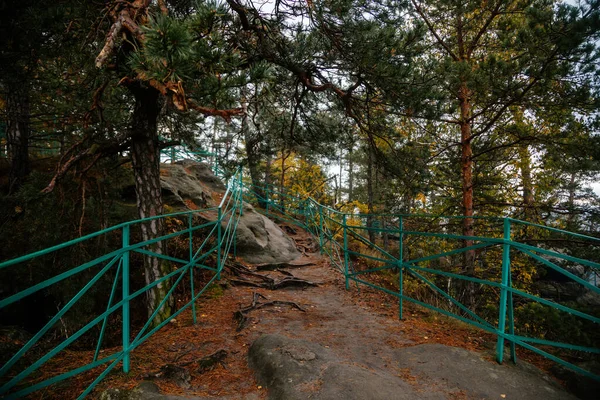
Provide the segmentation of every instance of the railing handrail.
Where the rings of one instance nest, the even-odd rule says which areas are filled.
[[[122,242],[120,247],[18,292],[0,301],[0,310],[32,294],[98,265],[104,265],[99,272],[30,339],[11,358],[0,370],[0,377],[4,377],[27,352],[87,293],[89,289],[112,269],[117,268],[108,303],[105,312],[95,317],[52,350],[0,385],[0,395],[8,399],[20,397],[103,364],[111,363],[78,398],[86,396],[102,378],[122,360],[124,372],[129,372],[129,355],[133,350],[174,317],[191,307],[194,324],[196,320],[195,302],[214,280],[219,278],[231,248],[235,251],[236,229],[243,211],[242,192],[242,172],[241,168],[231,177],[219,206],[196,210],[176,212],[129,221],[38,251],[0,263],[0,269],[29,261],[59,250],[67,248],[111,232],[122,231]],[[93,361],[83,366],[24,388],[14,391],[15,386],[23,381],[35,371],[100,322],[102,326]],[[134,252],[183,265],[130,294],[129,287],[129,255]],[[130,335],[129,304],[131,300],[170,281],[172,285],[154,308],[147,322],[132,341]],[[165,234],[159,237],[134,243],[130,242],[130,226],[162,218],[187,217],[189,227],[178,231]],[[98,356],[103,340],[108,316],[123,310],[122,327],[122,350],[100,360]],[[151,329],[154,319],[188,271],[192,298],[168,318],[158,323]],[[173,257],[148,250],[143,247],[189,233],[189,260]],[[194,271],[197,267],[214,272],[214,276],[196,293],[194,286]],[[193,246],[193,231],[214,226],[195,253]],[[216,220],[193,226],[193,215],[217,211]],[[218,255],[216,267],[212,268],[203,264],[204,260],[216,251]],[[114,293],[120,279],[123,293],[121,299],[113,304]],[[203,251],[210,237],[215,235],[215,227],[218,234],[215,246]]]
[[[527,244],[515,239],[511,232],[511,224],[518,224],[543,229],[550,232],[589,241],[587,245],[594,246],[600,245],[600,238],[557,228],[506,217],[488,217],[444,216],[420,214],[366,214],[340,211],[321,204],[310,196],[294,196],[288,192],[282,197],[277,196],[276,190],[265,191],[267,199],[254,194],[266,203],[266,211],[269,215],[293,222],[300,214],[304,220],[297,223],[319,238],[322,253],[327,253],[336,267],[344,274],[347,289],[350,281],[366,285],[397,297],[399,301],[399,315],[402,320],[402,301],[406,300],[465,322],[497,335],[497,361],[502,362],[504,354],[504,341],[509,340],[512,360],[516,361],[516,344],[596,380],[600,380],[599,376],[534,346],[535,344],[600,354],[600,348],[596,348],[516,335],[513,311],[513,294],[542,304],[600,325],[600,318],[520,290],[512,286],[510,251],[517,250],[541,264],[558,272],[595,293],[600,294],[600,288],[557,265],[552,258],[568,261],[589,267],[596,271],[600,270],[600,263],[561,253],[552,249]],[[459,279],[497,288],[500,292],[498,323],[497,327],[482,319],[422,275],[418,271]],[[418,263],[429,261],[445,256],[458,254],[491,246],[502,246],[502,272],[498,282],[430,268],[418,267]],[[403,221],[414,217],[463,219],[468,218],[502,222],[503,229],[496,237],[463,235],[405,229]],[[405,261],[403,254],[403,242],[410,236],[431,237],[445,240],[469,241],[476,244],[437,254]],[[416,277],[467,315],[468,318],[407,296],[403,292],[403,272]],[[365,274],[398,267],[399,275],[399,293],[356,277]],[[399,243],[399,255],[396,257],[358,233],[359,230],[397,235]],[[350,224],[349,219],[360,220],[366,217],[375,218],[383,217],[397,218],[398,225],[384,228],[371,226]],[[379,267],[355,272],[349,256],[366,258],[384,265]],[[349,236],[355,239],[382,256],[360,253],[349,248]],[[285,205],[287,199],[292,199],[293,206]],[[282,214],[272,214],[268,210],[276,210]],[[330,230],[331,225],[338,227]]]

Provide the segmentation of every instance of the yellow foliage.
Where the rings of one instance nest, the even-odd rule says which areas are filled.
[[[284,170],[283,177],[283,185],[287,193],[293,194],[301,198],[306,198],[311,197],[323,204],[329,203],[331,197],[327,195],[329,187],[327,178],[319,165],[310,162],[292,152],[282,155],[281,152],[271,165],[271,174],[281,186],[282,173],[282,169]]]

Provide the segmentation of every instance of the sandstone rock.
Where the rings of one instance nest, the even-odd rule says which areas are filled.
[[[300,256],[294,242],[272,221],[261,214],[257,213],[252,206],[248,204],[244,204],[243,214],[240,220],[237,230],[237,248],[238,254],[247,262],[254,264],[281,263],[292,261]]]
[[[317,344],[288,338],[280,335],[264,335],[255,341],[249,350],[249,360],[251,367],[255,370],[259,383],[267,388],[270,400],[284,400],[307,399],[334,400],[343,399],[347,400],[430,399],[444,399],[440,393],[419,393],[408,384],[396,376],[384,371],[375,371],[338,358],[333,352]]]
[[[576,400],[576,397],[568,393],[550,378],[535,367],[521,360],[515,365],[508,361],[501,365],[489,360],[484,359],[483,354],[470,351],[465,349],[436,344],[423,344],[415,346],[398,349],[393,356],[399,368],[409,368],[412,374],[428,378],[435,384],[442,385],[449,389],[456,388],[467,392],[469,398],[488,399],[498,399],[503,395],[507,399],[515,399]]]
[[[249,361],[260,384],[268,388],[269,400],[319,399],[323,400],[382,399],[433,399],[454,398],[501,399],[550,400],[555,399],[576,399],[536,368],[522,361],[517,365],[507,363],[500,365],[492,361],[484,359],[483,355],[463,349],[436,344],[427,344],[397,349],[387,354],[392,364],[389,369],[363,366],[337,355],[331,350],[314,343],[293,339],[280,335],[265,335],[254,341],[249,350]],[[406,371],[406,377],[398,375],[398,371]]]
[[[259,400],[260,396],[256,393],[242,394],[231,396],[209,397],[187,396],[182,396],[162,394],[157,386],[154,382],[146,381],[142,381],[136,388],[129,390],[111,388],[100,393],[99,399],[102,400],[211,400]]]
[[[164,203],[178,210],[196,209],[209,207],[213,207],[215,203],[211,197],[211,189],[215,188],[214,183],[212,188],[199,179],[197,177],[205,177],[207,173],[203,171],[206,167],[202,164],[189,165],[175,164],[161,164],[161,177],[160,177]],[[224,193],[225,187],[221,184],[218,190]]]
[[[226,188],[219,178],[214,175],[207,164],[186,160],[171,164],[161,164],[161,185],[165,204],[173,211],[184,211],[214,207],[218,206]],[[270,263],[284,263],[292,261],[300,256],[292,239],[286,234],[272,221],[256,211],[251,205],[244,203],[243,213],[237,228],[237,254],[247,262],[255,264]],[[216,220],[216,213],[204,213],[203,218],[210,220]],[[126,187],[123,192],[131,192],[132,188]],[[224,220],[223,227],[228,223]],[[128,184],[133,186],[133,180]]]

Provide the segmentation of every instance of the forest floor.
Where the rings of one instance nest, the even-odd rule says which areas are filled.
[[[314,343],[335,352],[338,357],[372,370],[383,370],[409,383],[416,392],[433,391],[441,398],[465,399],[473,397],[469,392],[450,385],[432,385],[431,381],[407,368],[402,368],[394,359],[394,352],[400,349],[427,343],[436,343],[480,352],[482,359],[494,363],[493,348],[496,340],[493,336],[464,324],[410,306],[405,309],[404,321],[398,321],[397,299],[361,286],[359,296],[355,285],[346,292],[342,275],[330,266],[328,259],[318,253],[304,253],[302,258],[293,262],[303,267],[292,267],[285,270],[259,272],[277,280],[289,277],[289,273],[319,285],[305,288],[294,287],[272,290],[235,284],[236,277],[233,273],[225,274],[220,283],[197,303],[198,322],[193,325],[190,311],[182,314],[133,352],[130,374],[112,373],[97,387],[95,394],[109,388],[131,389],[151,377],[163,393],[174,395],[238,399],[267,399],[267,389],[257,382],[248,364],[248,349],[256,339],[265,334],[277,334]],[[234,316],[237,311],[252,304],[257,297],[260,302],[278,301],[282,303],[246,312],[248,319],[242,328]],[[227,351],[222,361],[203,371],[189,367],[201,359],[221,351]],[[165,379],[165,366],[186,366],[190,374],[182,379]],[[543,359],[523,352],[519,356],[545,370],[551,365]],[[305,244],[312,240],[307,233],[296,228],[294,240]],[[497,398],[505,398],[504,393],[498,393]]]

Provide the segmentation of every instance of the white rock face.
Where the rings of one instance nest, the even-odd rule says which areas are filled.
[[[225,186],[212,172],[207,164],[188,161],[184,161],[173,164],[161,164],[161,184],[163,191],[163,197],[165,204],[176,210],[200,209],[218,206],[219,202],[226,190]],[[292,239],[272,221],[255,210],[251,205],[244,203],[243,213],[237,228],[237,255],[241,257],[247,262],[252,264],[275,263],[284,263],[292,261],[300,256]],[[216,214],[210,213],[203,213],[203,218],[210,220],[216,220]],[[223,227],[228,223],[224,220]]]

